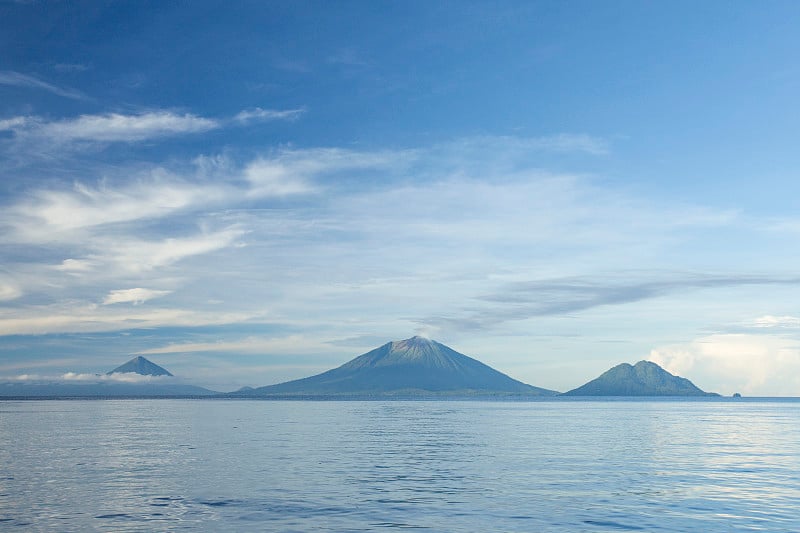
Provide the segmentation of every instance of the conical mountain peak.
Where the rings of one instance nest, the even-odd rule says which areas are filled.
[[[174,376],[169,371],[141,356],[138,356],[109,372],[107,374],[124,373],[133,373],[142,375],[157,376]]]
[[[392,341],[389,351],[398,354],[402,354],[406,357],[411,358],[420,358],[428,356],[434,356],[443,350],[450,350],[446,346],[424,337],[419,336],[415,336],[411,338],[399,341]]]
[[[421,336],[416,336],[408,339],[390,342],[353,359],[339,367],[315,376],[280,384],[262,387],[248,393],[254,395],[361,395],[434,394],[454,393],[465,394],[500,394],[551,395],[555,392],[524,384],[480,362],[437,342]]]
[[[439,343],[430,339],[426,337],[419,336],[415,336],[408,339],[398,341],[394,341],[390,343],[394,348],[399,349],[405,349],[413,347],[422,347],[427,346],[440,345]]]

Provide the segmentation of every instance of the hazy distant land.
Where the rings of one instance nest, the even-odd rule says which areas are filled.
[[[244,387],[231,393],[222,393],[182,382],[166,369],[140,356],[133,359],[104,375],[96,374],[96,378],[75,382],[64,381],[0,383],[0,397],[208,397],[294,399],[316,398],[365,399],[423,397],[444,398],[550,398],[562,396],[673,397],[698,397],[719,395],[703,391],[687,379],[673,375],[650,361],[641,361],[633,365],[625,363],[616,366],[590,382],[564,393],[526,384],[435,341],[417,336],[406,340],[390,342],[355,358],[341,366],[313,376],[258,388]]]

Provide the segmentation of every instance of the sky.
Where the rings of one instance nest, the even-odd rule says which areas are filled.
[[[190,382],[224,391],[287,381],[327,370],[386,342],[423,334],[529,384],[562,391],[577,387],[618,363],[648,359],[710,391],[763,396],[800,396],[800,57],[800,3],[791,1],[257,2],[0,2],[0,379],[25,381],[106,372],[140,354]]]

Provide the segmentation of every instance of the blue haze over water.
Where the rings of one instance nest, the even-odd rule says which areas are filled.
[[[441,531],[800,531],[800,403],[793,401],[689,401],[685,400],[486,402],[425,401],[311,402],[196,400],[108,400],[100,401],[0,401],[0,529],[27,531],[356,531],[410,527]]]

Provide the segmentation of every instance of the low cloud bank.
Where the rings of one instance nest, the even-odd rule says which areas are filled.
[[[715,334],[697,339],[687,344],[662,347],[653,350],[648,358],[670,372],[690,379],[705,390],[729,394],[735,392],[755,396],[800,396],[800,343],[794,339],[778,336],[746,334]]]
[[[153,376],[130,373],[98,374],[69,372],[59,375],[20,374],[15,376],[4,377],[0,376],[0,382],[29,383],[116,383],[141,384],[160,384],[175,383],[179,380],[171,376]]]

